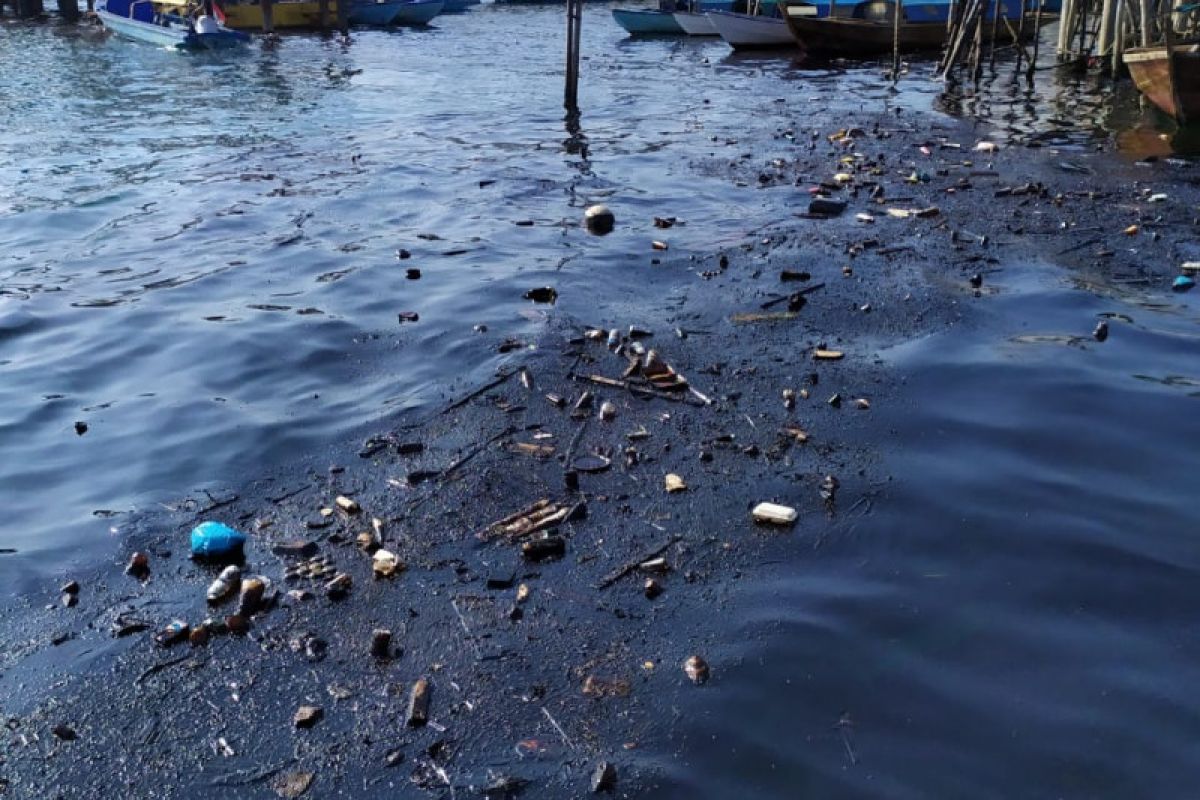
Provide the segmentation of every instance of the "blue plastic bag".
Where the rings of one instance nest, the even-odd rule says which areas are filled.
[[[195,527],[191,533],[191,550],[193,557],[208,559],[240,555],[246,539],[246,535],[221,523],[206,521]]]

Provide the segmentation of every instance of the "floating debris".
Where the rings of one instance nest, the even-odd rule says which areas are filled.
[[[617,772],[615,766],[609,762],[605,761],[601,761],[593,772],[590,783],[591,793],[597,793],[610,792],[615,789],[617,781]]]
[[[285,774],[280,776],[272,783],[272,787],[279,796],[290,800],[301,796],[307,792],[315,778],[314,773],[297,771]]]
[[[752,512],[752,517],[755,522],[786,525],[794,523],[797,518],[797,511],[793,508],[768,502],[762,502],[755,506]]]
[[[647,578],[644,583],[643,588],[643,592],[646,598],[651,600],[655,599],[663,593],[664,589],[660,582],[653,578]]]
[[[206,596],[209,603],[217,603],[224,599],[234,592],[241,582],[241,569],[234,564],[226,567],[210,585],[207,590]]]
[[[344,512],[348,514],[356,514],[360,512],[361,508],[358,502],[349,497],[340,495],[335,498],[335,504]]]
[[[609,421],[616,417],[617,410],[616,406],[610,401],[605,401],[601,406],[599,412],[600,420]]]
[[[163,647],[169,647],[186,639],[188,635],[190,627],[186,621],[176,620],[170,623],[153,637],[156,644]]]
[[[814,351],[813,356],[815,360],[839,360],[844,357],[844,353],[841,351],[826,349],[821,349],[819,348]]]
[[[697,655],[693,655],[688,658],[683,665],[683,669],[688,678],[695,684],[699,685],[704,683],[710,678],[710,671],[709,666],[703,658]]]
[[[1192,277],[1185,275],[1180,275],[1175,278],[1172,284],[1172,290],[1176,292],[1185,292],[1191,290],[1195,285],[1195,281]]]
[[[407,716],[407,725],[411,727],[417,727],[425,725],[429,720],[430,694],[430,685],[426,679],[420,678],[414,684],[410,692]]]
[[[605,235],[611,232],[615,226],[615,216],[609,208],[601,203],[586,208],[584,215],[585,227],[591,233],[595,235]]]
[[[816,216],[831,217],[841,215],[845,210],[847,205],[846,201],[822,197],[816,197],[809,203],[808,214]]]
[[[672,493],[685,491],[687,487],[683,479],[679,475],[672,473],[668,473],[665,477],[665,489],[668,493]]]
[[[579,472],[590,473],[601,472],[607,470],[611,465],[611,460],[607,457],[596,454],[588,454],[575,459],[572,463],[571,468]]]
[[[652,248],[657,251],[665,251],[669,249],[669,246],[666,242],[658,240],[654,240],[652,243]]]
[[[78,436],[82,436],[88,431],[89,427],[87,423],[82,421],[76,421],[74,424],[74,430]]]
[[[374,657],[381,659],[385,659],[390,658],[391,654],[392,631],[385,629],[375,629],[372,633],[371,652]]]
[[[140,579],[145,577],[149,572],[149,558],[147,554],[142,552],[135,552],[132,555],[125,569],[126,574]]]
[[[1097,323],[1092,335],[1094,339],[1099,342],[1104,342],[1108,338],[1109,332],[1109,326],[1107,321],[1102,320]]]
[[[539,538],[532,539],[523,543],[521,547],[523,556],[532,561],[539,561],[561,557],[565,554],[565,541],[562,537],[554,535],[546,535]]]
[[[240,616],[249,618],[262,607],[264,598],[269,582],[264,576],[254,576],[241,581],[239,599],[236,613]]]
[[[212,559],[234,557],[241,554],[246,539],[246,535],[221,523],[206,521],[192,529],[190,540],[192,557],[203,559]]]
[[[551,287],[539,287],[526,291],[523,295],[525,299],[538,303],[554,303],[558,295],[557,290]]]
[[[385,549],[379,549],[372,555],[372,567],[373,573],[376,578],[389,578],[404,567],[397,556],[391,552]]]
[[[293,721],[296,728],[305,729],[311,728],[319,722],[323,717],[323,710],[320,706],[306,705],[302,705],[295,713]]]

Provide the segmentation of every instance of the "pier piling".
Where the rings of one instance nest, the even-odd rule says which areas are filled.
[[[564,106],[569,110],[576,110],[578,105],[578,89],[582,11],[583,0],[567,0],[566,9],[567,17],[565,89],[564,98]]]
[[[264,33],[270,34],[274,32],[273,21],[273,7],[272,0],[260,0],[260,6],[262,14],[262,29]]]
[[[77,21],[80,17],[80,12],[78,4],[78,0],[56,0],[59,13],[65,19],[69,21]]]

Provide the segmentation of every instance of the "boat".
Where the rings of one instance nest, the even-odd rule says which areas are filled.
[[[778,13],[778,7],[772,4],[775,14],[744,14],[720,11],[707,12],[708,18],[720,37],[734,49],[762,49],[797,48],[798,44],[789,29],[786,22]],[[814,16],[817,12],[816,6],[808,6]]]
[[[1123,58],[1139,91],[1156,106],[1182,124],[1200,120],[1200,42],[1192,40],[1169,45],[1165,43],[1150,47],[1132,48],[1124,52]]]
[[[143,0],[101,0],[94,12],[105,27],[122,36],[156,45],[188,50],[209,50],[228,49],[244,45],[250,40],[247,35],[227,28],[197,4]]]
[[[405,0],[368,0],[364,2],[356,2],[348,7],[347,14],[349,23],[354,25],[385,26],[389,25],[399,12],[399,7]]]
[[[315,0],[283,0],[271,3],[273,28],[278,29],[316,29],[321,27],[320,3]],[[263,26],[262,8],[258,0],[242,0],[242,2],[232,3],[223,6],[226,16],[225,24],[231,28],[247,30],[261,30]],[[327,20],[330,27],[337,23],[337,0],[328,0]]]
[[[673,0],[660,0],[660,9],[628,9],[616,8],[611,10],[614,20],[631,35],[682,35],[686,31],[675,18],[676,11],[688,11],[705,12],[713,10],[731,10],[734,0],[708,0],[690,5],[681,2],[677,5]]]
[[[399,11],[393,19],[391,24],[404,25],[425,25],[441,13],[444,7],[444,0],[409,0],[399,3]]]
[[[815,17],[807,5],[782,0],[783,18],[793,37],[806,52],[818,55],[844,57],[870,57],[892,52],[896,35],[894,15],[896,6],[894,0],[870,0],[846,5],[850,12],[846,14],[835,7],[831,14]],[[943,46],[947,37],[950,2],[900,1],[899,47],[902,52],[937,50]],[[1015,24],[1020,15],[1020,0],[1003,0],[1002,16]],[[998,41],[1011,41],[1012,36],[1007,27],[1002,25],[996,28]],[[1058,19],[1053,14],[1042,14],[1041,22],[1044,27]],[[985,40],[990,41],[993,26],[984,24],[982,32]],[[1034,31],[1027,15],[1027,37],[1032,38]]]
[[[613,19],[631,35],[661,35],[684,34],[683,29],[675,19],[673,12],[669,12],[649,9],[641,10],[614,8],[612,12]]]
[[[678,11],[672,15],[679,26],[688,36],[718,36],[717,32],[704,12]]]
[[[473,6],[481,4],[481,0],[445,0],[442,11],[443,14],[464,12],[468,10]]]

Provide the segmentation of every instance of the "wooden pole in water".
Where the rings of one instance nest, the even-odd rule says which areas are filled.
[[[262,16],[262,31],[267,34],[272,34],[274,30],[273,21],[273,7],[272,0],[260,0],[260,5]]]
[[[893,87],[898,81],[900,65],[900,54],[899,50],[900,46],[901,12],[901,0],[893,0],[893,55],[892,78]]]
[[[1111,58],[1110,65],[1110,75],[1117,76],[1122,65],[1122,57],[1124,46],[1123,40],[1124,34],[1124,7],[1123,0],[1114,0],[1114,18],[1112,28],[1112,45],[1110,53]]]
[[[1034,22],[1033,44],[1032,51],[1026,77],[1028,84],[1032,84],[1038,58],[1040,41],[1042,5],[1042,0],[1036,0],[1037,4],[1035,9]]]
[[[576,111],[578,107],[578,89],[582,11],[582,0],[567,0],[566,10],[567,15],[565,87],[564,96],[564,106],[570,111]]]
[[[993,15],[991,31],[991,40],[989,50],[989,59],[990,67],[994,72],[995,66],[995,54],[999,23],[1001,15],[1001,0],[994,0],[993,5]]]
[[[77,0],[57,0],[57,5],[60,15],[65,19],[69,21],[76,21],[81,17]]]

